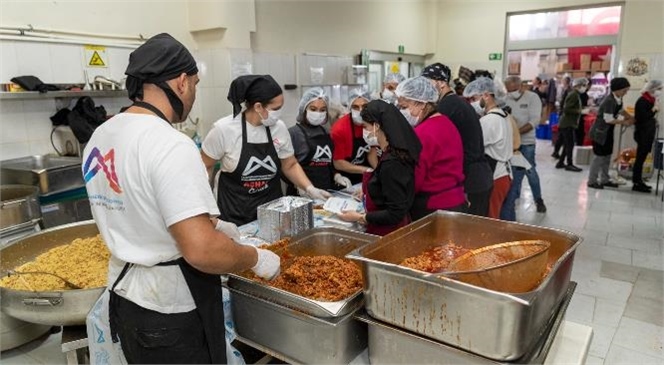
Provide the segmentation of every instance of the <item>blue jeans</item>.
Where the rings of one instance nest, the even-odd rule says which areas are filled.
[[[512,184],[501,210],[500,218],[504,220],[516,221],[515,202],[519,197],[521,192],[522,182],[524,175],[526,176],[532,191],[533,197],[536,201],[542,199],[540,181],[536,168],[535,151],[535,145],[522,145],[519,149],[526,160],[532,165],[531,169],[527,171],[522,168],[512,168],[513,177]]]

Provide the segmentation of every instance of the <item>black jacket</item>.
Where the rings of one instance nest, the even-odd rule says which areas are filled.
[[[653,110],[654,104],[642,96],[640,96],[635,105],[635,131],[634,138],[637,143],[641,143],[652,144],[655,136],[657,121],[655,117],[656,113]]]

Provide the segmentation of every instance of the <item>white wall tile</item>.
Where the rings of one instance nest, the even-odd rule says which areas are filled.
[[[20,76],[29,75],[35,76],[45,83],[53,83],[53,78],[51,58],[48,46],[42,43],[28,42],[16,42],[15,46],[18,66],[18,73]]]
[[[125,74],[129,61],[129,56],[133,49],[125,48],[107,48],[107,55],[109,64],[110,74],[110,78],[116,81],[120,82],[122,78],[126,77]]]
[[[0,143],[0,160],[4,160],[22,157],[29,155],[30,151],[29,144],[24,142],[18,143]]]
[[[213,49],[212,52],[212,59],[213,79],[214,80],[213,85],[215,87],[219,87],[228,88],[232,81],[231,58],[229,50],[225,49]]]
[[[46,138],[47,139],[34,140],[30,141],[29,144],[30,154],[35,155],[51,154],[56,153],[51,144],[50,139]]]
[[[47,46],[50,52],[52,73],[53,77],[51,82],[57,84],[84,83],[83,65],[83,46],[79,45],[63,44],[51,44]]]
[[[6,41],[2,40],[0,43],[0,83],[9,83],[12,77],[20,76],[18,70],[18,66],[15,47],[16,42],[10,41]]]
[[[200,80],[198,87],[214,87],[214,76],[215,70],[213,66],[213,58],[211,49],[204,49],[196,52],[195,58],[197,63],[197,66],[199,71],[198,75]]]
[[[27,138],[27,129],[25,125],[23,111],[23,102],[19,100],[0,100],[0,143],[12,143],[25,141]]]

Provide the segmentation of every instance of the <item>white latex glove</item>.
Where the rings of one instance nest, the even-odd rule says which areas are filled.
[[[313,200],[320,200],[324,201],[331,197],[331,194],[321,189],[316,188],[312,185],[311,185],[306,188],[305,192],[306,196],[307,196]]]
[[[280,257],[274,253],[268,250],[256,248],[258,256],[257,264],[251,269],[256,275],[262,278],[267,280],[271,280],[278,276],[280,272]]]
[[[625,119],[626,118],[622,115],[618,115],[618,117],[616,119],[619,121],[624,121]]]
[[[352,185],[351,181],[346,177],[340,174],[341,173],[336,173],[334,176],[334,181],[337,185],[342,186],[345,188],[350,188]]]
[[[234,241],[240,243],[241,234],[239,230],[235,224],[218,219],[215,226],[215,230],[222,232]]]

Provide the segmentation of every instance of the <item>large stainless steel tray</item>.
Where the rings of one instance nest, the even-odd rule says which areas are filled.
[[[546,324],[563,298],[569,285],[575,251],[581,240],[578,236],[564,231],[490,219],[458,213],[439,211],[380,239],[376,242],[356,250],[346,257],[363,263],[365,304],[369,315],[379,320],[492,359],[503,361],[511,361],[523,356],[532,343],[541,336]],[[550,241],[549,262],[552,266],[551,272],[535,290],[525,293],[514,294],[492,291],[447,278],[429,275],[397,265],[404,259],[418,254],[431,247],[452,242],[472,249],[502,242],[535,239]]]
[[[103,291],[104,287],[91,289],[39,292],[16,290],[0,287],[0,308],[4,313],[27,322],[55,326],[84,324],[87,314]],[[7,271],[32,260],[42,253],[52,248],[68,243],[77,238],[83,238],[95,236],[99,233],[95,221],[85,221],[42,231],[17,240],[15,243],[11,243],[0,251],[0,275],[4,276]]]
[[[362,289],[345,300],[334,302],[325,302],[312,300],[283,290],[268,286],[238,274],[229,274],[228,286],[234,289],[251,294],[316,317],[325,318],[339,317],[347,314],[363,304]],[[330,255],[343,258],[348,253],[360,247],[373,242],[380,237],[338,228],[326,227],[328,228],[315,228],[307,231],[293,238],[287,248],[290,256],[305,256]]]
[[[517,360],[509,363],[501,362],[486,358],[424,337],[374,320],[365,313],[358,312],[355,318],[368,324],[368,336],[369,358],[371,364],[430,364],[434,365],[455,364],[493,365],[502,364],[543,364],[553,343],[575,289],[577,283],[571,282],[562,302],[557,309],[556,313],[548,325],[544,333],[526,354]]]
[[[42,215],[39,204],[38,197],[39,190],[36,187],[27,185],[0,185],[0,236],[7,235],[10,233],[15,232],[29,226],[33,226],[40,221]]]
[[[329,319],[321,319],[253,296],[230,288],[231,294],[231,306],[237,335],[239,340],[291,364],[347,364],[365,349],[367,345],[367,325],[354,319],[355,312],[351,312],[343,316]]]
[[[51,155],[37,155],[2,161],[0,163],[3,184],[20,184],[37,186],[40,190],[41,195],[46,195],[58,192],[66,191],[81,187],[85,185],[81,169],[81,159],[77,157],[62,157]]]

